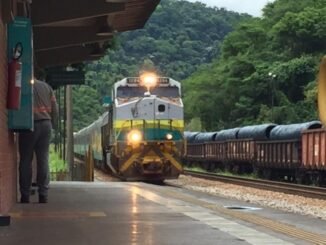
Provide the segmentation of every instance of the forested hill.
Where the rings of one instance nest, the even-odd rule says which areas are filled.
[[[186,1],[168,0],[161,0],[161,2],[144,28],[136,31],[132,31],[118,35],[114,43],[114,50],[110,50],[106,56],[100,60],[89,64],[85,67],[86,75],[87,87],[83,86],[75,89],[74,102],[75,131],[95,120],[102,111],[100,103],[103,95],[110,94],[110,89],[112,84],[123,77],[130,76],[137,76],[142,69],[153,69],[154,66],[156,71],[165,76],[170,76],[177,80],[181,80],[187,78],[196,71],[199,66],[210,62],[219,56],[221,44],[224,38],[239,22],[249,18],[249,16],[227,11],[223,9],[205,7],[206,5],[199,3],[191,3]]]
[[[210,65],[202,67],[190,78],[183,82],[185,96],[184,100],[187,120],[194,119],[190,126],[192,130],[200,130],[199,123],[200,120],[204,130],[218,130],[227,128],[271,122],[280,124],[285,123],[294,123],[318,119],[316,103],[316,77],[319,63],[322,57],[326,52],[326,0],[277,0],[265,6],[263,18],[253,18],[242,23],[231,33],[227,36],[222,45],[221,56]]]

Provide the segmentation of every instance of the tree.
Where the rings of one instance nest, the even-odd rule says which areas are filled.
[[[315,98],[316,84],[315,80],[317,65],[326,48],[326,30],[325,13],[326,0],[320,0],[310,1],[306,0],[298,1],[293,0],[285,1],[278,0],[265,6],[263,19],[254,18],[241,22],[235,30],[227,35],[222,44],[221,56],[215,59],[211,65],[205,65],[183,82],[185,91],[186,120],[190,120],[198,115],[205,129],[214,131],[222,129],[254,124],[270,122],[279,123],[293,123],[317,119]],[[269,73],[275,74],[270,78]]]

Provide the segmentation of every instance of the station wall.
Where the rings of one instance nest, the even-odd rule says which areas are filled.
[[[15,135],[8,130],[7,123],[7,111],[6,107],[7,91],[7,41],[6,26],[3,22],[1,16],[1,8],[0,11],[0,214],[6,214],[10,209],[16,200],[17,180],[17,160],[15,139]]]

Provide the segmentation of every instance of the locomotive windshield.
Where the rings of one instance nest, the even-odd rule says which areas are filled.
[[[143,97],[145,92],[147,91],[145,87],[118,87],[117,92],[117,97],[121,98],[136,97]],[[162,97],[166,97],[179,98],[180,96],[178,87],[156,87],[151,90],[151,94],[156,95]]]

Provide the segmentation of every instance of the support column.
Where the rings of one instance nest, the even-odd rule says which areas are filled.
[[[66,117],[67,121],[66,123],[67,131],[66,129],[67,135],[67,144],[66,159],[70,168],[70,172],[72,180],[73,180],[74,160],[74,156],[73,151],[74,147],[73,136],[73,122],[72,103],[72,87],[71,85],[67,85],[66,94]]]

